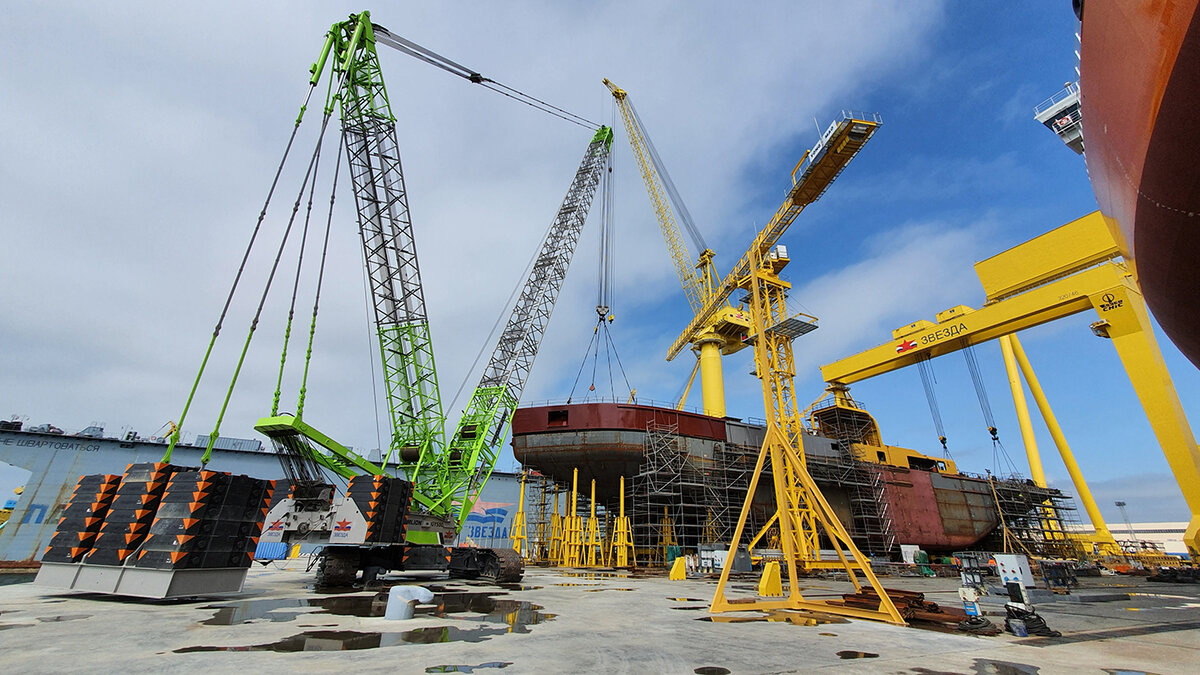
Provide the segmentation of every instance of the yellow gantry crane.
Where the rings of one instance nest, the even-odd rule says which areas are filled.
[[[678,277],[693,313],[697,315],[707,307],[722,282],[713,264],[714,252],[704,244],[704,240],[695,226],[626,92],[606,78],[604,83],[612,93],[624,123],[632,150]],[[730,304],[726,296],[716,302],[709,318],[692,333],[686,343],[692,345],[697,355],[697,361],[680,404],[681,408],[698,370],[701,380],[704,414],[723,418],[726,413],[721,356],[739,351],[747,345],[743,341],[750,327],[749,318],[745,311]],[[679,228],[680,220],[701,250],[695,261]]]
[[[1110,223],[1097,211],[976,264],[974,268],[987,295],[985,304],[979,310],[960,305],[937,314],[935,322],[920,320],[893,331],[892,341],[821,367],[822,377],[838,402],[847,401],[848,385],[996,338],[1000,341],[1035,482],[1046,483],[1032,435],[1016,369],[1023,373],[1096,531],[1098,543],[1110,550],[1116,547],[1017,338],[1018,331],[1092,309],[1099,317],[1090,327],[1095,335],[1112,341],[1192,514],[1183,539],[1193,560],[1200,560],[1200,450],[1154,337],[1146,305],[1130,269],[1122,260]]]

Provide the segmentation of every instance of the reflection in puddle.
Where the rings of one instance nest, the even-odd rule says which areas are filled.
[[[529,591],[542,589],[544,587],[538,585],[528,586],[515,583],[507,583],[503,584],[497,584],[498,587],[508,591]]]
[[[706,606],[682,606],[680,607],[673,607],[670,609],[677,610],[706,610],[709,608]]]
[[[200,609],[216,609],[214,616],[200,623],[205,625],[222,626],[236,625],[261,620],[273,622],[284,622],[293,620],[315,601],[295,598],[285,599],[265,599],[244,601],[231,604],[205,606]]]
[[[696,668],[692,671],[698,675],[728,675],[732,672],[727,668],[716,666],[704,666]]]
[[[601,572],[573,573],[569,572],[559,572],[560,576],[580,578],[593,580],[597,579],[614,578],[626,578],[631,576],[627,573]]]
[[[512,664],[512,662],[492,661],[473,666],[467,665],[443,665],[427,667],[425,673],[472,673],[477,669],[491,668],[502,669]]]
[[[826,636],[835,637],[838,635],[837,634],[826,632],[822,632],[817,634],[820,636]]]
[[[878,658],[878,654],[860,651],[845,650],[837,652],[837,654],[842,660],[865,658]]]
[[[447,626],[424,628],[397,633],[345,631],[309,631],[270,643],[242,646],[195,646],[176,649],[175,653],[226,651],[262,651],[285,652],[357,650],[413,644],[428,644],[450,642],[480,642],[509,632],[502,628],[489,628],[463,629]]]
[[[44,623],[57,622],[62,622],[83,619],[89,618],[93,615],[87,614],[68,614],[64,615],[61,615],[49,617],[39,617],[37,620]]]
[[[832,615],[793,610],[770,610],[764,615],[748,616],[744,615],[738,616],[732,616],[718,615],[706,617],[701,617],[695,620],[719,623],[783,622],[801,626],[813,626],[822,624],[841,623],[849,623],[847,619]]]
[[[309,615],[327,614],[361,617],[381,617],[385,615],[388,593],[382,592],[370,595],[350,595],[302,598],[252,600],[226,605],[210,605],[201,609],[215,609],[216,613],[202,624],[223,626],[236,625],[261,620],[276,622],[292,621],[309,608],[318,608]],[[443,618],[450,616],[463,620],[507,624],[513,632],[522,633],[527,632],[526,626],[540,623],[554,618],[554,614],[540,612],[542,606],[523,601],[493,597],[496,593],[437,593],[432,603],[417,606],[415,614]],[[471,614],[483,616],[453,616],[459,614]]]
[[[669,597],[665,599],[667,599],[676,602],[708,602],[705,600],[693,598],[679,597]]]
[[[600,584],[596,583],[556,583],[555,586],[564,587],[591,587],[600,586]]]
[[[0,624],[0,630],[6,630],[14,628],[23,627],[27,627],[34,624]]]
[[[636,590],[632,588],[597,588],[584,591],[585,592],[615,591],[619,591],[628,592]]]

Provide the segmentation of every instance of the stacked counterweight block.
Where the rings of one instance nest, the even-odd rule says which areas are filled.
[[[363,515],[367,523],[367,532],[364,543],[399,543],[405,541],[407,516],[413,496],[413,484],[407,480],[385,476],[358,475],[351,478],[346,492],[347,498],[353,501]]]
[[[275,481],[159,463],[130,463],[123,476],[101,475],[81,476],[42,560],[48,563],[82,563],[86,565],[132,567],[165,570],[228,568],[249,568],[275,488]]]

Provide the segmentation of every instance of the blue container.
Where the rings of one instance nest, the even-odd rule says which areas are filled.
[[[255,560],[278,560],[287,558],[288,550],[287,544],[283,542],[259,542],[256,549],[254,557]]]

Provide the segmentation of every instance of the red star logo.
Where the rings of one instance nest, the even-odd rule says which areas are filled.
[[[277,520],[272,522],[268,528],[269,531],[277,531],[283,529],[283,520]]]
[[[350,530],[351,521],[347,520],[342,520],[335,523],[334,531],[346,531]]]
[[[900,344],[896,348],[896,353],[904,353],[911,350],[916,348],[918,344],[914,341],[908,340],[902,340]]]

